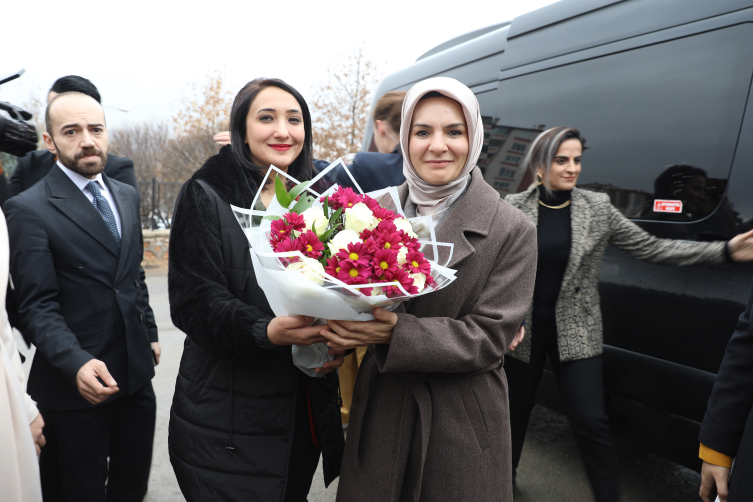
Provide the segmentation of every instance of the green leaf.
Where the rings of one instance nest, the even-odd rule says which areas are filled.
[[[277,173],[275,176],[275,189],[276,197],[281,206],[287,209],[291,205],[292,199],[285,189],[284,184]]]
[[[330,226],[334,225],[337,220],[339,219],[343,212],[343,208],[340,208],[331,216],[329,220],[329,224]]]
[[[276,221],[277,220],[282,219],[282,217],[277,215],[270,215],[263,217],[262,220]]]
[[[302,196],[290,211],[300,214],[312,206],[315,201],[315,198],[311,196]]]
[[[325,196],[323,208],[324,217],[328,219],[329,219],[329,203],[328,196]]]
[[[320,242],[325,243],[329,240],[332,235],[337,229],[338,228],[332,228],[326,232],[319,238]]]
[[[302,183],[301,183],[292,189],[291,190],[289,194],[292,200],[295,200],[298,196],[300,194],[310,185],[310,181],[306,181]]]

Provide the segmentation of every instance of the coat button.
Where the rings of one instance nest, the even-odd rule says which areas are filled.
[[[135,280],[134,281],[134,285],[137,287],[139,287],[139,280],[137,279]]]
[[[77,267],[80,269],[83,269],[85,265],[86,264],[82,261],[80,259],[77,263]]]
[[[120,291],[116,288],[113,289],[113,290],[115,294],[118,294],[119,292]]]
[[[580,287],[576,287],[575,289],[575,293],[579,293],[580,291]]]
[[[143,322],[144,320],[144,314],[142,314],[144,313],[140,314],[139,318],[140,322]]]
[[[286,443],[289,441],[289,436],[283,436],[282,440],[285,444]]]

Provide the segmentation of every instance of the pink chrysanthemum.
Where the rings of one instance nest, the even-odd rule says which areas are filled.
[[[290,227],[291,226],[293,230],[299,231],[303,231],[305,228],[305,221],[302,215],[293,212],[289,212],[282,216]],[[280,221],[279,219],[275,221]]]
[[[372,209],[373,215],[380,221],[393,221],[397,215],[393,212],[387,209],[380,207],[375,208],[377,209]]]
[[[324,247],[314,232],[310,231],[306,231],[297,238],[296,241],[298,243],[301,250],[307,257],[317,259],[321,257]]]
[[[414,284],[413,279],[409,277],[408,273],[404,270],[398,268],[389,280],[396,282],[399,282],[404,289],[411,295],[418,293],[418,289]],[[405,294],[396,286],[387,286],[383,288],[387,296],[390,297],[402,296]]]
[[[376,231],[381,232],[388,232],[392,233],[397,231],[397,228],[391,220],[384,220],[380,221],[376,228]]]
[[[363,202],[363,198],[361,195],[357,194],[350,188],[342,188],[342,187],[332,194],[329,199],[330,204],[333,210],[336,210],[342,208],[346,209],[352,207],[359,202]]]
[[[283,238],[274,243],[274,251],[279,253],[286,252],[301,251],[299,240],[290,238]],[[300,260],[295,257],[290,257],[285,259],[289,260],[292,264]]]
[[[342,249],[335,254],[342,261],[351,261],[362,267],[369,267],[372,256],[367,247],[361,242],[349,243],[345,249]]]
[[[285,238],[289,237],[293,229],[293,226],[287,223],[284,218],[281,218],[276,220],[271,223],[271,235],[272,241],[276,242],[284,239]]]
[[[424,254],[416,251],[410,251],[406,256],[406,261],[403,266],[409,273],[422,273],[428,276],[431,271],[431,266],[428,260],[425,259]]]
[[[337,277],[341,269],[337,257],[332,257],[327,260],[327,265],[325,268],[325,272],[333,277]]]
[[[371,274],[371,268],[368,266],[362,266],[351,260],[344,260],[339,263],[340,267],[337,277],[339,279],[347,284],[366,284]]]
[[[367,195],[363,195],[362,198],[363,198],[362,202],[373,212],[379,209],[382,209],[378,202],[374,199]]]
[[[388,250],[397,251],[401,248],[402,240],[400,234],[395,231],[391,232],[385,231],[377,231],[372,234],[370,244],[375,254],[379,250]]]
[[[397,261],[397,251],[390,249],[381,249],[376,251],[372,262],[374,270],[373,274],[374,276],[393,275],[398,268]]]

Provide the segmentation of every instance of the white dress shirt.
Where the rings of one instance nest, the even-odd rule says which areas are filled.
[[[94,200],[94,196],[87,187],[88,183],[92,181],[96,182],[101,193],[108,201],[116,222],[118,232],[122,239],[122,233],[121,222],[117,205],[114,200],[114,196],[103,181],[101,172],[97,176],[92,180],[72,171],[63,165],[58,160],[57,164],[61,169],[84,194],[93,205]]]

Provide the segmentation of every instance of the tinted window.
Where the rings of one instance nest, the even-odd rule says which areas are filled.
[[[524,190],[531,183],[531,176],[520,171],[520,163],[531,142],[540,131],[555,126],[574,126],[588,139],[579,187],[609,193],[615,206],[630,218],[687,222],[703,220],[717,209],[711,226],[734,226],[737,216],[723,197],[737,141],[753,68],[753,27],[748,23],[727,28],[542,71],[501,81],[497,90],[478,94],[487,134],[486,149],[480,162],[487,181],[504,195]],[[680,201],[683,209],[673,213],[655,211],[655,200]]]

